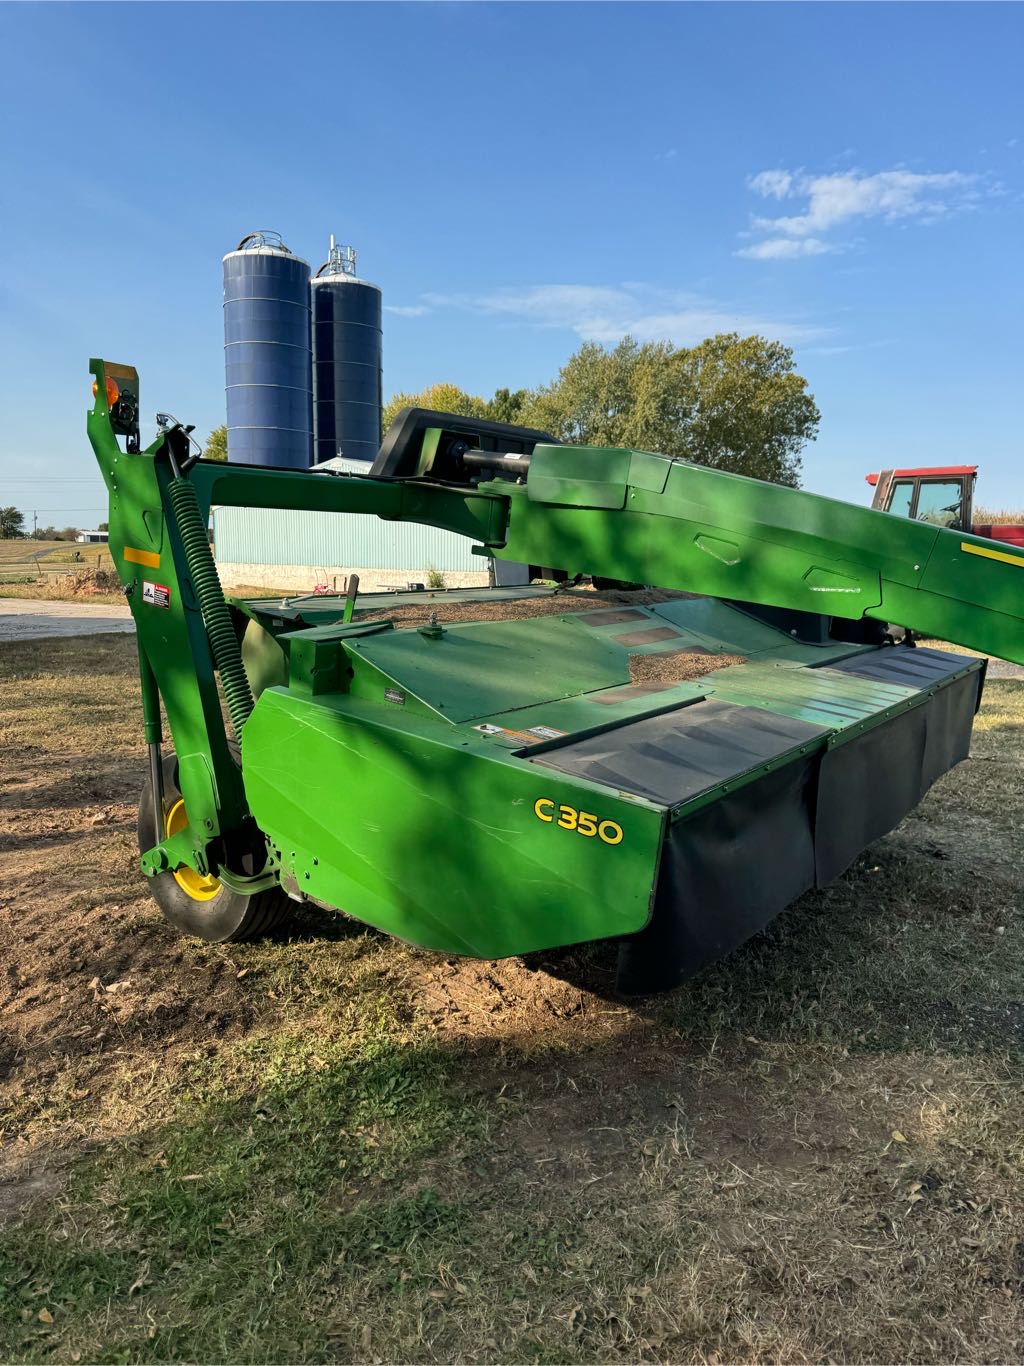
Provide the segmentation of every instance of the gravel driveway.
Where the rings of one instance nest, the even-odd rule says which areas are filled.
[[[26,599],[0,598],[0,642],[106,633],[132,632],[134,625],[128,607],[114,604],[96,604]]]

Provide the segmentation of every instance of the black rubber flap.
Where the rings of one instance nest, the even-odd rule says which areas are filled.
[[[530,762],[646,798],[666,806],[679,805],[825,734],[828,729],[759,708],[729,703],[709,698],[661,715],[642,719],[531,758]]]
[[[822,887],[839,876],[868,844],[891,831],[919,802],[937,778],[969,755],[972,725],[983,674],[978,669],[941,689],[932,699],[825,753],[820,767],[816,825],[816,881]],[[911,649],[907,654],[914,657],[925,652]]]
[[[830,750],[801,757],[718,798],[691,815],[670,824],[664,844],[652,918],[645,931],[620,942],[618,986],[623,993],[642,994],[672,989],[749,938],[807,889],[833,881],[873,841],[888,833],[915,807],[934,781],[967,756],[983,671],[977,670],[961,677],[912,708]]]
[[[811,755],[759,778],[670,826],[665,840],[652,919],[644,931],[620,943],[617,987],[627,995],[671,990],[763,928],[792,901],[815,884],[813,821],[816,755]]]
[[[943,681],[960,672],[973,661],[968,657],[921,647],[896,646],[853,656],[839,662],[828,664],[829,670],[853,674],[875,681],[923,690]]]

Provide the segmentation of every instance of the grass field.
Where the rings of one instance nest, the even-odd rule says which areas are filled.
[[[39,541],[28,539],[0,540],[0,596],[35,599],[77,600],[83,597],[83,580],[92,571],[113,572],[113,561],[106,545],[78,545],[64,541]],[[97,593],[89,586],[88,598],[93,601],[124,601],[115,583],[110,591]]]
[[[970,761],[941,782],[917,812],[826,891],[806,896],[746,947],[674,995],[627,1005],[609,995],[614,956],[602,946],[488,965],[424,954],[326,913],[302,912],[291,935],[256,946],[207,946],[175,937],[147,897],[134,850],[135,798],[145,770],[131,637],[8,644],[0,656],[0,963],[0,1361],[282,1361],[1010,1361],[1024,1353],[1024,894],[1024,682],[989,682]]]

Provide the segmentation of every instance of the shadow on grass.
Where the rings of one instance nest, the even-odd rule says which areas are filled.
[[[409,1047],[372,1032],[311,1041],[283,1035],[245,1041],[216,1064],[196,1062],[184,1070],[176,1119],[115,1143],[79,1163],[62,1207],[40,1210],[41,1218],[15,1228],[0,1243],[0,1357],[31,1360],[78,1348],[89,1361],[242,1360],[303,1359],[314,1343],[320,1351],[328,1327],[318,1309],[335,1281],[345,1280],[362,1295],[407,1294],[436,1284],[435,1237],[457,1235],[463,1215],[458,1197],[442,1199],[426,1181],[406,1181],[406,1172],[443,1144],[450,1150],[478,1140],[484,1131],[483,1107],[458,1085],[459,1051],[436,1043]],[[39,1286],[43,1284],[53,1331],[36,1316]]]
[[[644,1018],[671,1027],[693,1041],[734,1034],[793,1044],[823,1043],[853,1050],[987,1049],[1024,1050],[1024,964],[1007,935],[1021,932],[1021,893],[1017,885],[947,859],[940,850],[910,846],[902,837],[891,837],[870,849],[831,888],[806,894],[757,935],[673,993],[621,1002]],[[615,1000],[616,945],[605,942],[530,956],[525,962],[606,999]]]
[[[269,944],[298,944],[337,943],[366,936],[385,942],[389,938],[385,934],[336,910],[321,907],[311,902],[296,904],[285,922],[260,941]]]

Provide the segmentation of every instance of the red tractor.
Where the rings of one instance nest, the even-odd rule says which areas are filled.
[[[888,470],[866,475],[867,482],[876,489],[872,503],[874,509],[1024,547],[1024,524],[974,524],[973,519],[973,496],[978,466],[925,467]]]

